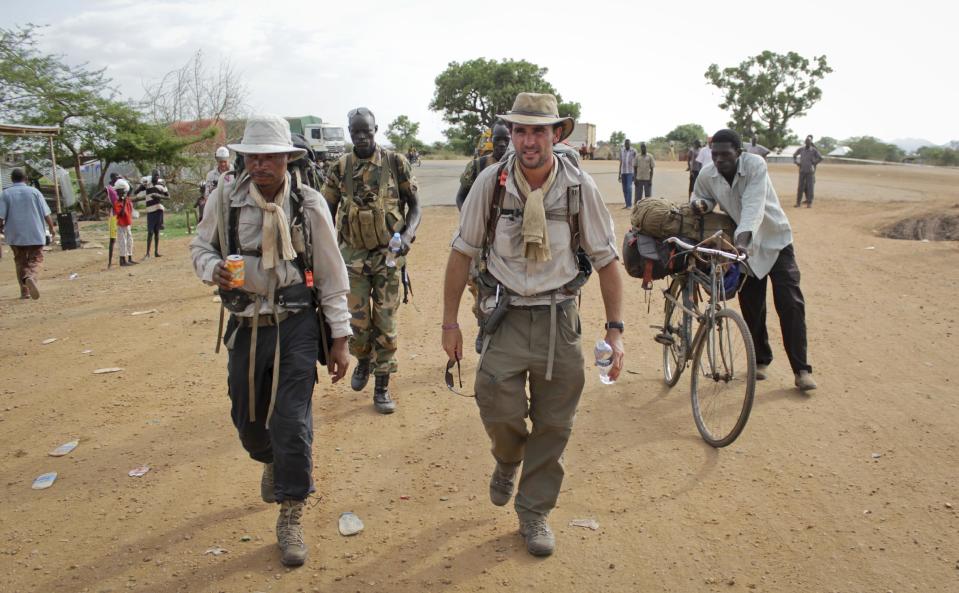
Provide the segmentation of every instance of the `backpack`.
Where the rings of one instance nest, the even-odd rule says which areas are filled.
[[[636,203],[631,214],[631,224],[641,233],[657,239],[664,239],[675,236],[699,242],[717,231],[723,231],[726,239],[732,242],[737,224],[728,215],[712,212],[704,215],[694,214],[689,204],[676,204],[665,198],[646,198]]]
[[[646,290],[651,290],[653,280],[657,280],[679,271],[685,266],[684,258],[674,257],[676,251],[674,247],[664,241],[642,233],[634,227],[626,232],[622,248],[623,262],[627,272],[631,277],[643,279],[642,288]]]

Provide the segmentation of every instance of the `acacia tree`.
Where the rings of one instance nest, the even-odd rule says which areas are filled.
[[[483,129],[493,126],[497,114],[503,114],[510,109],[517,94],[521,92],[551,93],[557,97],[560,116],[578,118],[580,113],[580,103],[563,102],[561,96],[551,84],[544,79],[549,70],[526,61],[506,59],[501,61],[478,58],[460,63],[451,61],[445,70],[436,77],[434,95],[429,106],[431,110],[443,112],[443,119],[453,127],[444,133],[450,138],[464,138],[463,146],[474,147]]]
[[[386,135],[389,140],[397,150],[403,150],[413,146],[421,149],[423,145],[416,137],[419,131],[420,123],[411,121],[407,115],[400,115],[389,124]]]
[[[705,140],[707,134],[702,126],[698,124],[689,123],[677,126],[665,136],[665,141],[679,143],[680,146],[687,147],[692,146],[694,141],[698,139],[702,142]]]
[[[808,59],[794,52],[779,54],[767,50],[734,66],[721,69],[717,64],[711,64],[704,75],[707,81],[722,91],[723,97],[720,107],[731,111],[730,127],[747,136],[755,132],[760,143],[771,148],[783,148],[792,131],[789,127],[789,121],[804,115],[822,98],[822,92],[817,83],[827,74],[833,71],[828,65],[825,55]]]
[[[26,124],[59,126],[61,130],[54,143],[58,161],[66,166],[72,165],[79,181],[82,155],[91,150],[97,139],[107,132],[108,125],[104,118],[104,111],[113,101],[114,94],[110,89],[110,80],[104,74],[104,70],[88,70],[85,64],[70,66],[63,62],[61,56],[42,53],[37,46],[38,26],[30,24],[12,29],[0,29],[0,117]],[[83,183],[79,183],[81,208],[86,213],[90,212],[89,198]],[[26,151],[40,158],[44,158],[44,148],[33,144],[34,150]]]

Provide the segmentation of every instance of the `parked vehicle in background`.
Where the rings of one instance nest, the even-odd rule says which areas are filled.
[[[299,117],[287,117],[292,133],[300,134],[306,138],[319,161],[328,161],[337,159],[345,153],[345,129],[341,126],[323,122],[322,118],[316,116],[308,115]]]
[[[596,145],[596,128],[595,124],[577,122],[572,133],[564,142],[577,150],[583,159],[591,159]]]

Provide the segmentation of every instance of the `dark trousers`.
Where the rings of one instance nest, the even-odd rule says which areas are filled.
[[[652,197],[651,189],[652,187],[652,180],[645,180],[635,179],[635,197],[636,203],[646,197]]]
[[[18,283],[20,288],[21,296],[28,295],[28,290],[24,281],[28,278],[34,278],[35,281],[39,275],[40,267],[44,260],[43,251],[43,245],[27,246],[12,245],[11,248],[13,252],[14,256],[15,269]]]
[[[800,172],[797,191],[797,198],[796,205],[802,204],[803,196],[805,194],[807,204],[811,205],[814,198],[815,172]]]
[[[316,369],[319,331],[317,317],[313,311],[304,311],[289,317],[281,322],[279,328],[281,355],[279,369],[273,369],[277,327],[264,326],[258,329],[255,359],[255,422],[250,422],[248,378],[249,350],[252,328],[236,328],[236,321],[232,316],[226,332],[227,339],[236,331],[235,341],[229,351],[228,366],[228,383],[232,406],[231,414],[243,447],[255,461],[274,464],[275,495],[278,502],[285,500],[304,500],[312,490],[312,396],[317,376]],[[266,423],[274,372],[279,372],[278,386],[269,429]]]
[[[791,244],[782,249],[773,267],[767,276],[772,282],[775,309],[779,317],[784,346],[793,372],[797,373],[802,370],[812,371],[812,367],[807,362],[807,337],[804,298],[800,288],[800,271],[796,262],[793,245]],[[756,356],[756,362],[760,365],[769,365],[773,359],[766,328],[766,296],[767,278],[757,278],[749,276],[739,293],[739,301],[744,319],[752,335]]]

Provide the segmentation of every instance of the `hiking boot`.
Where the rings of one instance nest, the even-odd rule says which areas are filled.
[[[803,391],[807,391],[816,389],[817,385],[813,378],[810,371],[803,370],[795,374],[795,383],[796,387]]]
[[[756,380],[766,380],[768,377],[767,371],[768,369],[768,365],[762,364],[757,364],[755,376]]]
[[[307,556],[307,547],[305,543],[303,530],[301,522],[303,511],[305,507],[305,501],[285,500],[281,504],[276,526],[277,541],[282,553],[281,561],[284,566],[300,566],[304,564]]]
[[[390,375],[386,374],[384,375],[376,375],[373,401],[375,410],[382,414],[392,414],[397,404],[392,400],[388,390],[389,379]]]
[[[553,533],[546,522],[545,518],[540,518],[528,521],[520,521],[519,533],[525,538],[528,553],[534,556],[548,556],[552,554],[555,548],[555,537]]]
[[[368,383],[371,369],[370,361],[366,359],[358,359],[357,363],[351,378],[351,386],[354,391],[362,391]]]
[[[38,286],[34,278],[30,277],[24,278],[24,283],[30,297],[35,300],[39,298],[40,295]]]
[[[489,488],[490,499],[493,504],[497,506],[505,506],[512,497],[514,488],[514,482],[518,467],[518,464],[512,467],[506,466],[497,462],[491,477]]]
[[[264,502],[269,503],[276,503],[275,492],[275,485],[274,480],[273,463],[266,463],[264,466],[261,478],[261,497]]]

